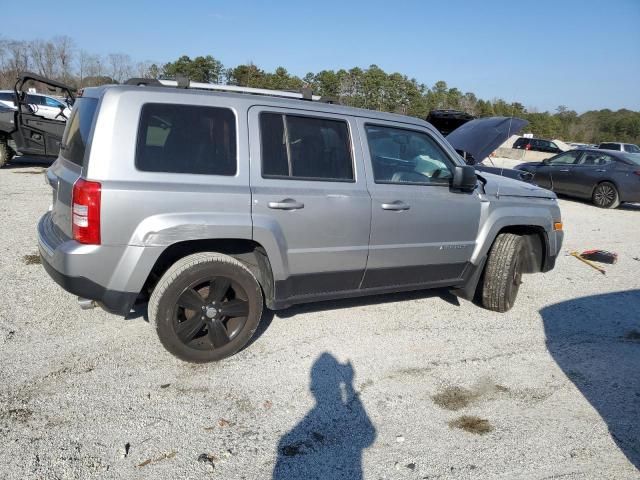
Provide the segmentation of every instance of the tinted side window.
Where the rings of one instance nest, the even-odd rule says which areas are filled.
[[[237,167],[235,117],[231,110],[224,108],[169,104],[145,104],[142,108],[138,132],[135,164],[138,170],[156,172],[218,175],[232,176],[236,174]]]
[[[90,133],[98,102],[96,98],[84,97],[78,99],[74,107],[66,128],[64,134],[61,145],[61,152],[63,157],[78,165],[82,165]]]
[[[453,166],[450,160],[438,144],[426,133],[398,128],[373,125],[366,125],[366,131],[374,174],[374,182],[379,183],[388,183],[430,185],[431,184],[448,185],[453,175]]]
[[[558,155],[549,160],[549,164],[554,165],[565,165],[574,164],[582,152],[577,150],[571,150],[571,151]]]
[[[591,166],[600,166],[609,164],[615,161],[615,159],[609,155],[591,152],[585,152],[579,163],[580,165]]]
[[[39,95],[35,95],[27,94],[26,97],[26,102],[27,104],[38,105],[44,105],[45,103],[45,97],[43,97]]]
[[[0,92],[0,100],[13,102],[14,100],[14,96],[12,93],[6,92]]]
[[[267,177],[333,181],[353,181],[354,177],[348,126],[346,122],[332,119],[272,113],[260,113],[260,126],[262,157],[262,176]]]
[[[637,145],[633,144],[625,144],[625,150],[626,152],[635,153],[640,153],[640,149]]]

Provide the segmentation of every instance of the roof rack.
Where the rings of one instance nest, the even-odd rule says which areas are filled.
[[[239,93],[244,93],[269,96],[322,102],[327,103],[336,103],[335,99],[313,95],[311,88],[303,88],[299,91],[276,90],[248,87],[197,82],[191,82],[187,77],[176,77],[176,80],[164,80],[141,78],[131,78],[124,83],[128,85],[147,86],[160,86],[180,88]]]

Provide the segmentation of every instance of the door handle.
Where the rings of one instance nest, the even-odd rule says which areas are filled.
[[[567,169],[560,169],[559,172],[568,172],[571,170]]]
[[[383,210],[402,211],[411,209],[409,205],[401,201],[395,201],[391,203],[383,203],[382,202],[381,207]]]
[[[604,169],[597,169],[596,172],[606,172],[606,170]]]
[[[293,199],[288,198],[278,202],[268,202],[268,207],[272,209],[291,210],[295,210],[304,208],[304,204]]]

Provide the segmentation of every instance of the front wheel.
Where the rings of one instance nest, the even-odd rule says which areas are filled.
[[[522,236],[509,233],[503,233],[498,235],[490,251],[485,269],[482,287],[482,305],[487,309],[499,312],[505,312],[511,309],[515,302],[522,277],[522,268],[524,253],[524,241]]]
[[[155,327],[161,343],[170,353],[187,362],[202,363],[220,360],[233,355],[248,343],[258,326],[262,314],[263,302],[261,287],[249,269],[239,261],[226,255],[215,253],[200,253],[185,257],[170,267],[157,284],[149,301],[149,320]]]
[[[617,208],[620,204],[619,194],[614,184],[607,182],[602,182],[595,187],[592,198],[593,202],[597,207],[611,209]]]

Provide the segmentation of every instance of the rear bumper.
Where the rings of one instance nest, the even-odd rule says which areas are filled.
[[[70,293],[86,299],[95,300],[102,308],[111,313],[124,316],[128,314],[133,306],[137,297],[136,293],[114,291],[105,288],[84,277],[74,277],[65,275],[57,270],[46,260],[41,251],[42,264],[45,270],[53,280],[65,290]]]
[[[130,247],[113,247],[84,245],[67,238],[52,223],[49,212],[40,219],[38,226],[38,246],[43,267],[53,280],[65,290],[74,295],[96,301],[104,309],[114,314],[125,315],[129,313],[136,299],[144,281],[137,280],[140,284],[138,288],[129,289],[124,281],[120,281],[124,288],[117,285],[118,279],[132,279],[131,272],[123,272],[122,260]]]

